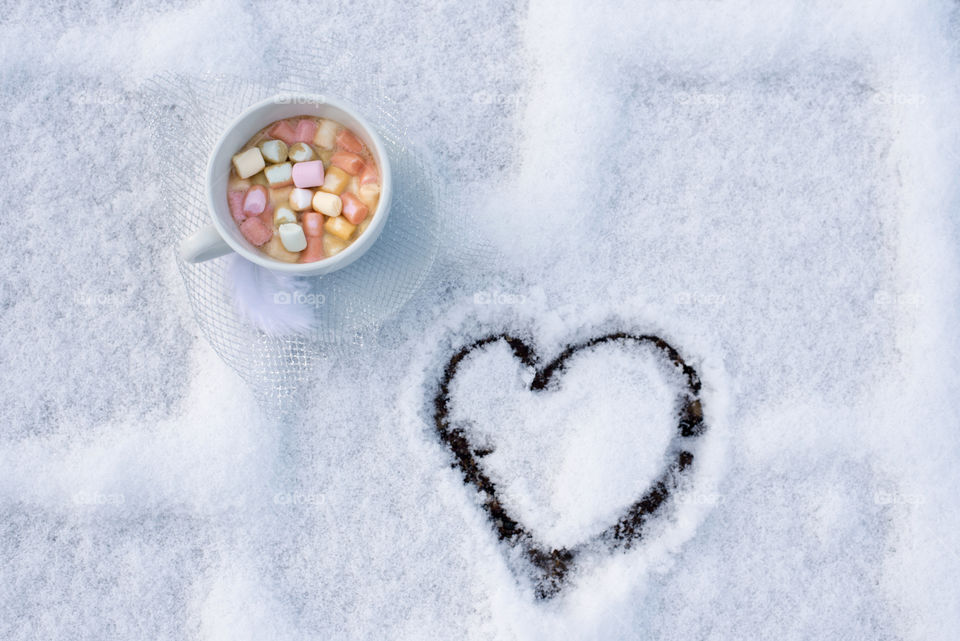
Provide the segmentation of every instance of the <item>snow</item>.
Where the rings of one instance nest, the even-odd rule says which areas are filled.
[[[960,139],[955,6],[945,0],[870,3],[697,1],[579,6],[544,2],[486,5],[239,6],[216,0],[9,7],[0,26],[4,168],[0,355],[0,639],[745,638],[952,639],[960,622],[958,374],[958,176]],[[174,263],[173,213],[164,210],[150,122],[159,107],[177,119],[175,100],[158,105],[148,83],[159,73],[222,73],[249,83],[281,82],[284,60],[296,55],[294,17],[305,11],[353,94],[383,90],[409,135],[434,152],[445,184],[445,243],[424,288],[370,342],[324,364],[283,414],[272,413],[202,339]],[[443,362],[473,338],[504,329],[524,333],[547,361],[573,343],[615,329],[658,332],[701,374],[706,425],[693,473],[632,550],[586,552],[556,599],[537,601],[516,551],[501,542],[434,431],[430,404]],[[532,395],[524,386],[532,372],[493,346],[456,380],[456,418],[496,448],[484,461],[512,508],[537,535],[556,545],[574,544],[601,528],[656,477],[668,437],[671,376],[646,354],[604,347],[575,357],[554,391]]]

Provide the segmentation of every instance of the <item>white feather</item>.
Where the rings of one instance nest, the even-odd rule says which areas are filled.
[[[266,334],[273,336],[305,332],[310,329],[314,319],[314,308],[304,302],[308,287],[300,277],[278,274],[238,256],[234,256],[227,272],[227,283],[238,312]]]

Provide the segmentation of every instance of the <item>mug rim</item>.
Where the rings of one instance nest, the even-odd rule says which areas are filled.
[[[268,269],[292,274],[309,275],[327,274],[346,267],[364,254],[377,239],[388,217],[392,195],[392,173],[385,146],[377,132],[355,108],[341,99],[322,94],[283,92],[257,102],[243,110],[223,131],[209,157],[206,175],[207,204],[213,224],[221,238],[240,256]],[[226,193],[222,194],[224,206],[218,206],[218,194],[214,193],[214,179],[217,171],[223,171],[220,161],[224,153],[224,146],[230,133],[270,106],[282,106],[286,104],[328,105],[347,114],[359,124],[360,136],[368,140],[377,159],[381,185],[380,197],[371,223],[354,242],[336,255],[308,263],[289,263],[269,257],[256,248],[251,249],[238,242],[227,226],[226,218],[234,229],[239,229],[226,206]],[[259,125],[257,131],[278,119],[273,118]],[[227,162],[234,155],[237,151],[227,151]]]

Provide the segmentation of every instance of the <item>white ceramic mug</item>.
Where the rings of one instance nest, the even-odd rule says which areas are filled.
[[[254,263],[276,271],[306,275],[326,274],[347,266],[369,249],[381,233],[389,213],[392,194],[391,166],[383,143],[372,127],[351,107],[328,96],[290,93],[278,95],[249,107],[234,120],[217,143],[210,157],[206,175],[207,200],[212,223],[183,240],[180,245],[180,254],[183,260],[194,263],[212,259],[234,251]],[[381,192],[378,205],[368,226],[352,244],[337,254],[311,263],[288,263],[271,258],[245,239],[230,213],[227,198],[227,185],[230,174],[232,157],[260,130],[275,121],[298,116],[312,116],[332,119],[352,130],[367,146],[378,165],[381,182]]]

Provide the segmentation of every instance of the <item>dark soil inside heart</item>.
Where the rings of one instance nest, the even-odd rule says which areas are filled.
[[[699,394],[701,385],[698,375],[666,341],[654,335],[637,335],[625,333],[611,333],[568,346],[553,360],[539,368],[536,351],[523,340],[507,334],[490,335],[463,347],[453,354],[444,368],[434,400],[434,415],[435,427],[441,440],[455,456],[453,466],[460,469],[465,483],[480,492],[483,498],[483,505],[500,540],[521,548],[537,573],[534,587],[537,598],[546,599],[556,595],[563,586],[577,556],[589,547],[611,550],[628,549],[643,536],[646,523],[666,502],[682,475],[692,467],[694,455],[682,447],[674,448],[667,467],[653,484],[625,512],[615,523],[593,537],[573,547],[548,550],[541,546],[520,522],[509,514],[499,498],[495,484],[483,469],[480,460],[493,450],[473,447],[464,428],[451,426],[449,419],[451,412],[450,386],[461,363],[473,353],[501,340],[509,346],[516,358],[536,372],[529,389],[536,392],[548,391],[571,357],[578,352],[606,343],[633,343],[650,345],[684,373],[685,389],[677,390],[681,401],[676,438],[688,439],[700,437],[706,429]]]

